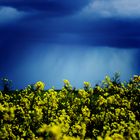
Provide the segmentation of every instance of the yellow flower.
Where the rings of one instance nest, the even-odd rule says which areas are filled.
[[[64,135],[63,138],[63,140],[80,140],[80,138],[78,137],[72,137]]]
[[[65,85],[69,85],[71,83],[66,79],[63,80],[63,81]]]
[[[38,130],[38,132],[43,133],[47,131],[48,129],[48,128],[47,124],[43,124],[42,127],[41,126]]]
[[[92,85],[88,82],[85,82],[84,80],[84,86],[86,87],[90,87]]]
[[[107,136],[106,136],[104,140],[113,140],[111,137]]]
[[[110,96],[107,98],[107,102],[110,104],[112,104],[114,101],[114,96]]]
[[[99,137],[98,135],[97,140],[103,140],[103,139],[100,135]]]
[[[64,86],[68,88],[68,87],[72,87],[71,86],[70,82],[66,79],[64,79],[63,82],[64,82]]]
[[[81,109],[84,116],[90,117],[90,111],[88,107],[86,105],[85,107]]]
[[[49,134],[50,133],[51,133],[54,139],[60,139],[61,135],[61,130],[59,126],[55,125],[54,125],[52,126],[48,129]]]
[[[140,82],[140,76],[136,75],[135,74],[133,78],[134,82]]]
[[[44,90],[45,84],[41,81],[39,81],[34,85],[37,90]]]
[[[110,137],[114,140],[125,140],[123,136],[119,134],[116,133],[112,136]]]

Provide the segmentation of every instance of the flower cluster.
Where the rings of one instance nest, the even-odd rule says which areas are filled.
[[[45,84],[41,81],[39,81],[34,85],[37,90],[44,90]]]

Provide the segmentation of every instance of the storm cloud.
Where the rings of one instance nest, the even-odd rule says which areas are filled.
[[[59,0],[38,0],[40,1],[36,0],[1,0],[0,3],[1,6],[6,6],[15,8],[22,11],[27,11],[40,12],[44,12],[49,16],[62,16],[72,14],[80,10],[90,2],[90,0],[81,0],[83,1],[79,0],[71,1],[61,0],[57,1]]]
[[[81,13],[86,15],[87,17],[87,15],[91,17],[97,17],[112,18],[116,17],[127,18],[139,18],[140,16],[140,5],[139,0],[94,0],[91,2],[85,7]]]
[[[38,80],[42,80],[46,81],[50,87],[54,83],[59,89],[62,84],[58,84],[61,80],[66,78],[72,81],[73,85],[80,87],[80,84],[84,79],[93,82],[98,82],[98,79],[102,79],[105,75],[114,73],[117,71],[121,72],[123,79],[127,79],[130,75],[139,74],[140,66],[140,13],[138,0],[117,0],[119,1],[111,0],[106,1],[104,0],[82,0],[84,1],[77,0],[73,1],[57,0],[39,0],[41,1],[33,0],[0,0],[0,77],[7,76],[17,83],[16,87],[22,87],[28,83],[31,83]],[[77,77],[77,80],[74,78]]]

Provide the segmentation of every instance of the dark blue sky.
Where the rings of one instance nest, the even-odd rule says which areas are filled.
[[[140,18],[140,4],[139,0],[77,0],[73,1],[63,0],[0,0],[0,77],[7,77],[12,80],[15,88],[22,88],[39,80],[45,82],[48,88],[54,86],[60,89],[63,85],[62,79],[67,79],[71,82],[73,86],[82,87],[83,81],[89,81],[93,86],[107,75],[111,76],[116,72],[120,72],[122,80],[128,80],[133,74],[140,74]]]

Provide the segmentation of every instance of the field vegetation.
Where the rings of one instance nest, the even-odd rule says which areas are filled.
[[[44,91],[45,85],[43,82],[39,81],[33,85],[28,85],[25,89],[19,90],[10,90],[11,82],[7,79],[3,78],[1,83],[3,88],[0,92],[0,139],[3,140],[139,140],[140,138],[140,76],[136,75],[129,80],[129,82],[121,82],[117,74],[112,78],[106,76],[104,80],[100,84],[93,87],[91,85],[89,82],[84,82],[83,88],[79,89],[73,88],[68,80],[64,80],[64,85],[61,90],[56,90],[53,88]]]

